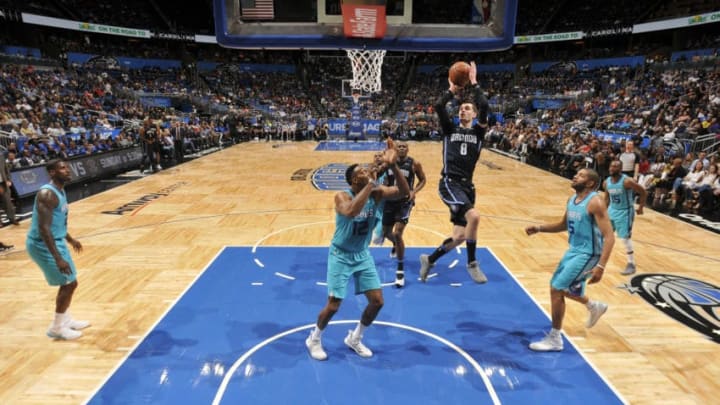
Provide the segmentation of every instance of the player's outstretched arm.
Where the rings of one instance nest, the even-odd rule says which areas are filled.
[[[449,101],[453,99],[459,88],[449,81],[450,86],[448,91],[443,94],[443,95],[434,106],[434,110],[438,116],[438,120],[440,124],[442,131],[442,136],[448,136],[452,133],[454,129],[454,125],[447,111],[446,105]]]
[[[560,221],[554,223],[535,225],[528,226],[524,229],[527,235],[531,235],[542,232],[547,233],[555,233],[565,231],[567,228],[567,210]]]

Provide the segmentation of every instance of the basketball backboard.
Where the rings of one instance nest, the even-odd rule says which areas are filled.
[[[340,0],[214,0],[215,25],[217,42],[224,47],[252,49],[383,49],[392,51],[473,52],[501,50],[511,47],[513,43],[517,10],[517,0],[466,0],[462,1],[418,0],[393,0],[386,0],[387,16],[387,31],[381,39],[348,38],[343,35],[343,20],[339,9]],[[424,15],[434,15],[439,22],[432,19],[417,17]],[[443,15],[449,16],[445,23],[440,19]]]

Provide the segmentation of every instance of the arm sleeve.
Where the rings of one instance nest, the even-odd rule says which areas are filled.
[[[452,92],[446,91],[434,107],[438,117],[442,130],[444,136],[450,135],[454,131],[454,126],[447,112],[446,105],[454,96]]]

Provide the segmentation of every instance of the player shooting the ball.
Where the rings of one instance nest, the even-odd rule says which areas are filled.
[[[459,94],[462,88],[457,85],[449,78],[449,88],[434,107],[437,112],[442,131],[443,143],[443,167],[439,184],[439,195],[450,211],[450,221],[454,224],[452,234],[431,254],[420,255],[420,280],[426,282],[430,270],[438,259],[465,241],[467,250],[467,270],[475,283],[486,283],[487,278],[480,268],[476,256],[476,246],[479,215],[475,207],[475,188],[473,182],[473,175],[482,147],[482,143],[487,127],[488,102],[477,81],[477,69],[475,63],[471,62],[471,67],[467,72],[469,85],[464,90],[472,96],[472,100],[462,100],[458,111],[459,125],[454,124],[447,110],[446,104]]]

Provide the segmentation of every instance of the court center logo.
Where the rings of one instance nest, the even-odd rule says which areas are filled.
[[[685,277],[666,274],[642,274],[632,278],[629,286],[624,286],[630,293],[639,295],[646,301],[674,319],[703,334],[715,342],[720,344],[720,287],[701,281]]]
[[[312,182],[313,186],[320,190],[345,190],[349,188],[349,186],[345,178],[345,172],[349,165],[344,163],[330,163],[319,168],[312,174]]]

